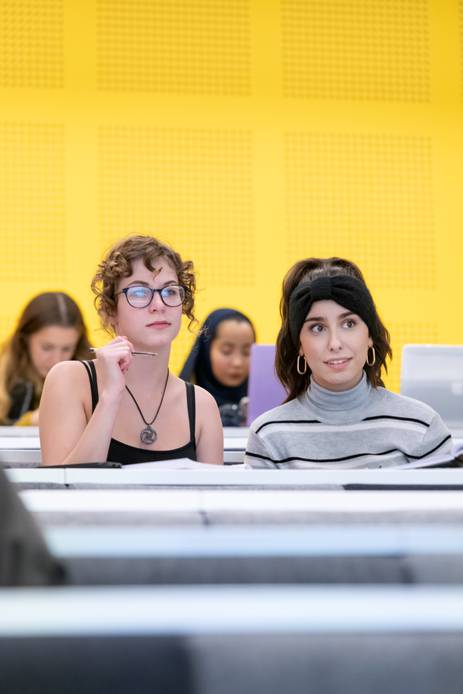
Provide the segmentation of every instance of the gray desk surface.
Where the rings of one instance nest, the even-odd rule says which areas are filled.
[[[0,438],[8,436],[19,436],[23,437],[32,436],[38,437],[39,433],[39,428],[36,426],[16,427],[18,426],[0,426]],[[230,438],[234,437],[241,438],[247,438],[249,431],[249,427],[224,427],[224,438]]]
[[[0,448],[0,465],[6,468],[18,468],[22,467],[27,468],[38,467],[41,462],[41,453],[39,448],[33,447],[27,447],[15,448]],[[230,447],[224,449],[224,463],[227,465],[242,464],[244,456],[244,448],[236,448]]]
[[[463,632],[463,589],[450,587],[372,587],[316,587],[288,586],[270,587],[262,585],[256,587],[246,586],[163,587],[111,588],[5,589],[0,591],[0,637],[95,635],[201,634],[290,633],[410,633]]]
[[[5,426],[0,428],[0,449],[10,450],[19,449],[40,449],[39,431],[37,427],[23,427]],[[224,427],[224,448],[231,450],[244,450],[246,446],[249,430],[249,428],[242,428]]]
[[[15,435],[11,433],[6,436],[1,435],[4,433],[0,430],[0,449],[4,450],[27,449],[27,450],[40,449],[40,440],[38,434],[20,435]],[[224,435],[224,449],[229,450],[245,450],[247,440],[247,436],[242,434],[240,429],[235,435]],[[19,426],[16,430],[20,430]]]
[[[22,491],[21,496],[27,507],[34,512],[101,513],[107,512],[130,513],[153,512],[167,514],[177,512],[210,513],[214,512],[292,514],[299,512],[327,514],[336,513],[375,514],[379,513],[430,512],[463,513],[463,491],[397,491],[392,493],[388,491],[352,491],[347,494],[343,491],[327,490],[207,489],[175,489],[177,488],[127,490],[81,489],[51,490],[35,489]]]
[[[224,438],[239,438],[247,440],[249,433],[249,427],[223,427],[224,434]]]
[[[367,556],[372,557],[388,555],[400,556],[409,555],[450,555],[463,556],[463,534],[458,527],[446,525],[432,527],[420,526],[369,525],[365,526],[320,526],[312,527],[284,526],[280,528],[260,526],[222,527],[203,526],[187,528],[170,527],[158,528],[138,528],[135,534],[132,527],[54,527],[45,529],[46,540],[53,553],[59,557],[122,557],[126,558],[149,557],[163,558],[174,557],[194,558],[215,557],[292,557]]]
[[[0,463],[7,467],[35,467],[39,465],[41,461],[40,446],[40,441],[37,433],[28,435],[15,435],[16,431],[4,436],[0,427]],[[224,459],[226,464],[231,464],[242,463],[247,440],[246,430],[239,429],[234,433],[230,435],[231,428],[226,430],[224,441]],[[20,427],[8,427],[8,429],[13,429],[20,430]]]
[[[110,526],[45,526],[45,536],[52,552],[63,561],[71,585],[131,585],[318,584],[428,584],[463,585],[463,534],[459,526],[369,525],[294,525],[222,526],[191,524],[180,527],[166,523],[162,526],[138,525],[136,529],[128,525]]]
[[[25,449],[40,449],[40,441],[38,433],[23,435],[17,433],[22,430],[19,428],[10,427],[14,430],[7,435],[0,429],[0,449],[4,450]],[[247,438],[240,428],[236,434],[231,435],[228,433],[224,435],[224,449],[235,450],[244,450],[246,446]]]
[[[40,441],[38,436],[17,436],[9,435],[4,437],[0,436],[0,450],[3,451],[26,450],[40,450]]]
[[[39,428],[36,426],[0,426],[0,442],[3,438],[12,437],[19,438],[24,438],[31,437],[38,438],[39,434]]]
[[[345,485],[379,485],[392,486],[397,485],[426,486],[463,486],[463,469],[395,470],[391,469],[369,470],[266,470],[245,469],[241,466],[219,466],[215,469],[208,468],[203,470],[133,469],[129,467],[121,469],[61,468],[10,468],[5,471],[11,481],[25,485],[41,485],[48,484],[58,486],[115,486],[204,487],[254,487],[258,488],[273,487],[283,488],[314,487],[330,487],[339,488]]]

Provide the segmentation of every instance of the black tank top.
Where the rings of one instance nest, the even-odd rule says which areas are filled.
[[[175,449],[165,450],[150,450],[138,448],[124,443],[115,439],[111,438],[110,444],[107,457],[107,462],[116,462],[124,464],[130,464],[180,458],[189,458],[194,461],[197,460],[195,435],[195,398],[194,385],[190,383],[185,383],[186,389],[188,414],[190,431],[190,439],[188,443],[181,447]],[[91,390],[92,402],[92,412],[94,411],[99,399],[96,371],[93,361],[83,361],[89,377]]]

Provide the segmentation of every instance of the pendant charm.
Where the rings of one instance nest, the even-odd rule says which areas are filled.
[[[157,434],[155,430],[148,424],[140,433],[140,439],[143,444],[148,445],[155,443],[157,438]]]

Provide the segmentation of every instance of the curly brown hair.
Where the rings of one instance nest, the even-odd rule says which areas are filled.
[[[160,258],[165,258],[171,265],[177,274],[179,283],[185,289],[185,299],[182,306],[182,311],[189,320],[189,328],[196,320],[193,313],[194,305],[194,296],[196,285],[192,261],[183,261],[180,255],[170,247],[152,236],[144,235],[132,235],[119,241],[111,247],[99,265],[91,285],[95,298],[94,302],[103,326],[108,332],[112,333],[112,320],[116,314],[118,285],[120,280],[129,276],[133,273],[132,261],[142,258],[146,268],[151,271],[155,269],[153,263]]]
[[[280,312],[282,324],[277,338],[275,364],[276,373],[288,392],[286,402],[297,397],[307,389],[311,372],[310,367],[303,376],[297,372],[296,363],[299,352],[295,346],[291,337],[288,312],[290,296],[294,290],[301,282],[310,281],[323,276],[348,275],[358,279],[366,285],[364,277],[361,271],[355,263],[338,257],[333,257],[325,259],[310,258],[299,261],[289,270],[283,281],[280,305]],[[365,370],[368,381],[373,387],[384,386],[380,373],[383,368],[387,372],[386,358],[392,358],[392,352],[389,333],[376,312],[375,333],[370,335],[376,355],[375,363],[371,366],[365,364]]]

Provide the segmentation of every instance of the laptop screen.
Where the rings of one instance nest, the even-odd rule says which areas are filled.
[[[283,403],[286,398],[286,391],[276,376],[274,363],[275,361],[275,345],[269,345],[255,344],[252,346],[248,390],[249,401],[248,405],[247,422],[248,426],[257,417],[261,414]]]
[[[463,346],[457,345],[441,345],[412,344],[404,346],[402,354],[401,379],[400,392],[404,395],[420,400],[428,404],[440,414],[454,436],[462,437],[463,433]]]

